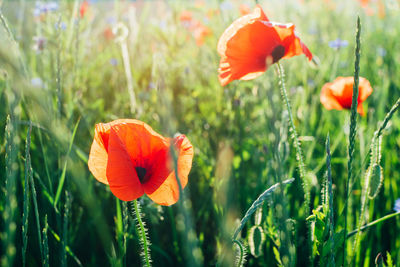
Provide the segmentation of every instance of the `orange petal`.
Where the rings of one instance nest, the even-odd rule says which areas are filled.
[[[148,194],[152,193],[165,181],[172,169],[172,164],[170,163],[169,148],[169,140],[156,133],[151,127],[141,121],[140,123],[129,123],[122,125],[116,125],[111,128],[116,130],[118,136],[130,158],[136,173],[136,169],[137,167],[145,169],[145,174],[141,183],[145,192]]]
[[[221,55],[225,55],[225,51],[227,50],[227,45],[228,41],[232,39],[235,35],[237,31],[246,26],[259,20],[268,21],[268,19],[262,9],[258,4],[252,13],[244,16],[234,21],[224,32],[220,38],[218,42],[217,49],[219,54]]]
[[[305,44],[301,42],[300,38],[296,35],[295,30],[295,25],[291,23],[284,24],[280,23],[272,22],[266,22],[265,24],[270,26],[274,28],[279,36],[282,44],[285,48],[285,55],[281,58],[288,58],[299,55],[304,54],[310,61],[312,58],[312,54],[308,48]]]
[[[113,125],[117,125],[126,123],[145,124],[137,120],[129,119],[119,119],[113,121],[109,123],[100,123],[96,124],[95,129],[94,139],[91,148],[88,161],[88,166],[94,177],[99,181],[105,184],[109,184],[106,177],[106,171],[108,155],[108,142],[109,138],[110,130]]]
[[[370,84],[370,82],[366,79],[362,77],[360,77],[359,80],[359,101],[363,102],[372,94],[373,90],[373,89]]]
[[[365,116],[364,108],[363,107],[362,103],[359,103],[357,107],[357,111],[361,116]]]
[[[105,184],[109,184],[106,177],[106,171],[108,156],[107,149],[108,151],[108,138],[111,125],[110,123],[102,124],[104,123],[100,123],[95,125],[95,133],[93,142],[91,148],[88,161],[88,166],[94,177],[99,181]]]
[[[221,83],[223,86],[232,81],[238,79],[242,79],[246,80],[260,76],[267,68],[267,64],[266,60],[267,56],[272,54],[274,49],[280,44],[280,39],[273,27],[268,27],[260,21],[256,21],[251,24],[246,25],[237,31],[235,36],[227,42],[225,54],[222,56],[219,71],[220,75],[219,76]],[[269,65],[277,61],[272,59]],[[223,82],[225,80],[228,82]]]
[[[176,172],[172,172],[156,191],[155,191],[151,194],[147,194],[150,199],[156,203],[165,206],[169,206],[176,203],[178,201],[179,197],[179,188],[176,180],[175,173]]]
[[[107,177],[112,193],[118,198],[124,201],[130,201],[138,198],[144,194],[144,190],[137,175],[133,164],[124,143],[120,138],[118,134],[119,131],[125,128],[118,126],[113,126],[111,129],[109,139],[109,145],[107,171]]]
[[[103,144],[98,141],[98,138],[94,138],[91,148],[88,161],[88,165],[89,169],[95,178],[100,182],[101,182],[105,184],[109,184],[108,183],[106,176],[106,169],[107,165],[108,155]]]
[[[333,93],[332,92],[331,87],[332,83],[328,83],[324,85],[321,91],[320,100],[324,107],[329,110],[334,109],[340,110],[343,109],[343,108],[337,100]]]
[[[183,135],[181,135],[175,139],[175,145],[179,151],[178,162],[178,175],[183,189],[187,185],[188,179],[188,175],[190,171],[192,163],[193,154],[193,148],[189,140]],[[148,195],[153,201],[161,205],[169,206],[177,202],[179,198],[179,187],[176,180],[175,172],[171,172],[168,177],[157,190],[152,193]]]

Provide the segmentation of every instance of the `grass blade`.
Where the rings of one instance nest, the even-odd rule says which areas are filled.
[[[66,246],[66,252],[74,259],[75,263],[79,266],[83,266],[79,259],[77,257],[70,248],[69,246]],[[48,228],[48,229],[57,242],[61,242],[61,238],[60,237],[54,230],[49,227]]]
[[[2,240],[5,253],[1,260],[1,266],[13,266],[14,258],[16,253],[16,249],[14,241],[16,225],[15,216],[17,207],[16,190],[16,177],[17,167],[16,160],[17,154],[18,136],[16,133],[16,126],[14,120],[8,116],[6,121],[5,136],[6,144],[5,149],[6,151],[5,158],[6,176],[5,193],[6,198],[4,210],[2,214],[5,230],[2,234]]]
[[[326,155],[327,175],[327,184],[328,188],[327,193],[329,208],[329,245],[331,249],[331,254],[329,266],[335,266],[334,242],[334,235],[335,231],[334,224],[333,200],[332,182],[331,161],[330,142],[330,138],[328,133],[326,141],[326,151],[327,157]]]
[[[400,215],[400,212],[397,212],[390,214],[380,218],[365,225],[361,227],[360,228],[350,232],[349,234],[348,232],[347,238],[349,238],[354,235],[358,233],[359,231],[363,231],[369,228],[370,227],[385,221],[389,219],[397,216]]]
[[[39,210],[37,202],[37,195],[34,182],[33,176],[32,175],[29,177],[30,181],[30,186],[32,194],[32,200],[33,198],[35,216],[37,228],[39,244],[40,254],[42,262],[44,262],[43,255],[42,243],[41,232],[40,219]]]
[[[71,151],[75,136],[79,125],[80,119],[80,117],[75,125],[70,141],[68,150],[63,168],[62,173],[60,177],[59,182],[57,189],[54,203],[54,207],[56,207],[58,202],[60,198],[61,192],[65,181],[67,165],[69,155]]]
[[[24,187],[25,185],[24,192],[23,206],[22,231],[23,246],[22,251],[22,258],[23,266],[26,266],[26,253],[28,238],[28,229],[29,207],[29,180],[32,175],[31,161],[30,156],[31,133],[32,128],[32,124],[30,122],[29,126],[26,139],[25,156],[25,174]]]
[[[43,244],[42,242],[43,250],[43,266],[45,267],[49,267],[49,253],[48,240],[48,236],[47,234],[49,225],[48,227],[47,213],[45,216],[44,223],[44,227],[42,231],[43,239]]]
[[[62,266],[67,266],[67,249],[66,249],[68,242],[68,235],[69,215],[71,207],[71,200],[72,202],[70,195],[68,191],[65,191],[65,199],[64,212],[63,231],[62,248],[63,248],[62,252],[61,263]]]

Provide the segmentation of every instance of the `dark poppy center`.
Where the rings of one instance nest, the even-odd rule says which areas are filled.
[[[275,63],[284,56],[285,52],[285,47],[281,45],[279,45],[275,47],[271,54],[271,55],[273,59],[273,63]]]
[[[141,183],[142,183],[146,182],[145,177],[146,173],[146,169],[142,167],[135,167],[135,169],[137,173],[137,175]]]

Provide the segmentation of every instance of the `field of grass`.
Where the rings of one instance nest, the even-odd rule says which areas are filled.
[[[56,2],[17,0],[0,0],[0,266],[174,266],[400,266],[400,206],[400,151],[400,119],[397,109],[400,104],[400,0],[361,1],[341,0],[202,1],[104,1],[60,0]],[[194,147],[193,162],[187,185],[177,204],[162,207],[143,195],[135,202],[121,201],[111,193],[110,187],[97,181],[87,167],[96,124],[121,118],[137,119],[146,123],[163,136],[172,137],[177,133],[185,134]],[[241,3],[253,10],[257,1],[271,21],[295,24],[297,34],[314,55],[310,63],[304,55],[280,60],[259,77],[248,81],[234,81],[223,87],[218,80],[219,55],[217,51],[218,40],[226,28],[239,17]],[[352,110],[326,110],[320,101],[321,87],[339,76],[357,76],[369,79],[373,92],[364,103],[365,117]],[[203,35],[186,26],[182,14],[189,14],[206,29]],[[361,53],[355,53],[358,15]],[[292,107],[288,113],[285,92]],[[137,216],[137,203],[141,210],[141,221]]]

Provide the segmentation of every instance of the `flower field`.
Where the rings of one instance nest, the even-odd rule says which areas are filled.
[[[66,0],[52,1],[0,0],[0,266],[395,266],[400,264],[400,67],[400,0],[296,0],[246,1],[120,0],[106,1]]]

